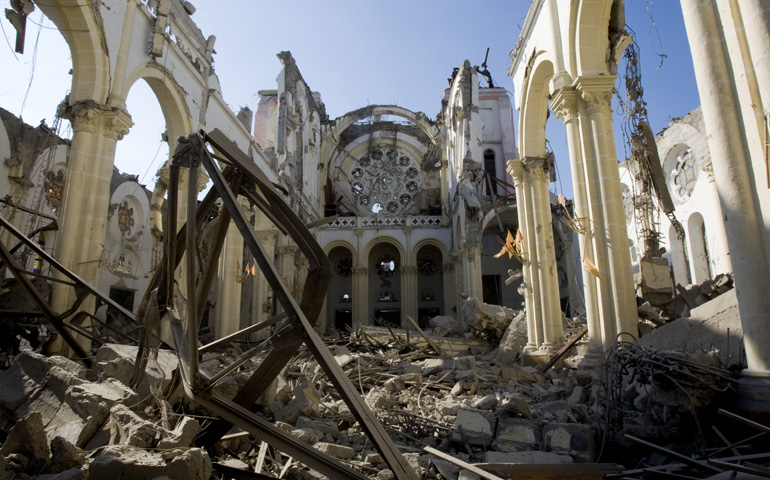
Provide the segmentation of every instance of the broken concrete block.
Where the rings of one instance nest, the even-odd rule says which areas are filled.
[[[455,422],[455,426],[456,430],[452,432],[452,440],[459,442],[465,442],[476,445],[489,446],[495,434],[496,418],[492,412],[467,408],[459,408]]]
[[[336,421],[328,419],[315,419],[304,416],[300,416],[297,421],[296,426],[299,428],[311,428],[336,438],[339,434],[339,429]]]
[[[432,329],[431,336],[444,337],[456,332],[459,324],[455,318],[450,316],[436,316],[429,320],[429,324]]]
[[[188,416],[183,416],[180,420],[175,428],[170,432],[163,430],[161,439],[158,443],[156,448],[161,449],[188,448],[192,447],[197,436],[201,429],[200,423],[195,419]]]
[[[307,415],[316,410],[320,402],[320,395],[316,389],[306,381],[294,388],[294,397],[280,412],[276,412],[277,419],[290,423],[295,423],[300,415]]]
[[[422,368],[421,372],[423,376],[428,376],[440,371],[445,370],[451,369],[453,365],[452,361],[448,359],[438,358],[433,358],[429,359],[425,359],[421,364]]]
[[[490,410],[495,408],[498,404],[498,400],[496,394],[490,394],[475,401],[472,406],[476,409],[485,410]]]
[[[116,404],[110,411],[110,417],[115,426],[112,443],[142,448],[149,448],[154,447],[162,435],[162,428],[144,419],[124,405],[120,404]]]
[[[384,461],[380,453],[370,453],[365,456],[364,461],[365,462],[372,465],[380,465],[384,464]]]
[[[364,400],[371,409],[380,409],[387,408],[390,402],[389,397],[387,394],[376,388],[374,388],[368,392]]]
[[[512,452],[524,450],[532,450],[537,448],[540,437],[540,427],[539,423],[527,419],[519,418],[512,418],[500,416],[497,427],[497,436],[495,439],[495,449],[502,452]]]
[[[495,358],[496,361],[501,365],[509,366],[515,363],[523,351],[527,344],[528,340],[527,324],[525,311],[520,311],[513,319],[506,329],[499,345]]]
[[[587,395],[586,391],[579,385],[575,387],[566,402],[572,405],[580,404],[584,404],[587,400]]]
[[[438,471],[441,476],[446,479],[458,479],[459,467],[445,460],[438,458],[433,458],[431,461]]]
[[[14,424],[8,433],[6,440],[0,449],[0,456],[8,456],[16,453],[23,468],[33,471],[39,471],[51,460],[51,452],[49,448],[49,442],[44,430],[42,415],[38,412],[32,412]]]
[[[172,480],[207,480],[211,477],[212,468],[211,461],[204,449],[196,448],[175,451],[178,455],[164,455],[125,445],[112,445],[103,448],[89,466],[89,478],[111,479],[152,479],[165,476]]]
[[[504,380],[512,381],[516,383],[533,383],[537,382],[537,378],[531,373],[519,367],[513,366],[509,367],[501,367],[501,375]]]
[[[475,395],[478,388],[479,381],[478,377],[474,379],[467,379],[456,382],[450,391],[453,396],[457,396],[461,394],[466,391],[471,395]]]
[[[315,444],[321,440],[324,436],[323,432],[307,427],[302,428],[298,428],[290,432],[291,436],[304,443],[311,445]]]
[[[98,350],[95,358],[90,377],[92,380],[104,378],[115,378],[125,385],[129,385],[137,352],[137,346],[113,344],[104,344]],[[148,360],[144,375],[136,390],[140,397],[144,398],[151,394],[152,390],[158,389],[164,391],[169,387],[174,371],[178,365],[176,354],[167,350],[157,350],[157,361],[152,355]],[[181,391],[178,396],[168,399],[172,404],[181,397]]]
[[[502,452],[488,451],[485,454],[485,461],[488,463],[527,464],[562,464],[573,463],[573,459],[568,455],[560,454],[552,452],[534,451]]]
[[[402,391],[406,389],[407,382],[411,383],[415,383],[418,385],[422,385],[422,377],[421,373],[408,373],[410,374],[399,375],[395,377],[391,378],[385,382],[384,387],[385,390],[391,393],[396,393]]]
[[[553,424],[545,425],[543,429],[543,446],[549,451],[560,453],[567,453],[580,462],[589,463],[594,461],[595,453],[595,438],[594,433],[590,426],[582,424],[570,424]]]
[[[503,407],[506,412],[511,416],[519,416],[527,418],[531,416],[531,409],[529,403],[520,395],[516,395],[511,397],[507,403]]]
[[[463,404],[452,398],[445,398],[438,401],[435,406],[436,410],[442,415],[447,415],[456,416],[459,410],[463,405]]]
[[[376,477],[377,480],[391,480],[395,479],[395,476],[393,472],[389,469],[385,469],[379,471]]]
[[[49,465],[49,471],[54,474],[63,472],[72,469],[79,468],[84,465],[87,459],[85,452],[62,437],[57,437],[52,440],[50,445],[51,451],[51,461]]]
[[[323,453],[336,458],[347,460],[352,459],[355,454],[355,450],[351,447],[324,442],[319,442],[314,445],[314,447]]]

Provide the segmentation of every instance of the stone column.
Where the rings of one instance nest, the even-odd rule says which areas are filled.
[[[574,200],[574,209],[576,218],[580,221],[581,230],[578,236],[580,253],[593,261],[595,257],[591,235],[590,210],[585,168],[585,161],[583,152],[576,93],[573,88],[564,87],[555,93],[551,105],[556,117],[562,119],[566,128],[568,149],[570,158]],[[598,296],[598,279],[587,272],[582,274],[587,323],[589,336],[589,350],[588,355],[595,360],[601,359],[603,348],[601,329],[601,320]]]
[[[443,285],[444,315],[454,315],[459,322],[462,314],[460,313],[456,302],[455,269],[455,263],[451,262],[443,264],[443,277],[442,275]]]
[[[547,165],[544,159],[528,157],[524,159],[526,176],[531,185],[532,196],[531,203],[535,221],[535,247],[537,251],[537,266],[539,273],[540,298],[542,315],[543,341],[539,348],[546,350],[550,349],[561,340],[563,326],[555,258],[555,252],[553,232],[553,223],[550,205],[550,193],[548,188]]]
[[[353,257],[354,265],[352,272],[352,300],[351,311],[354,330],[363,325],[369,325],[368,305],[369,290],[368,267],[368,259],[362,258],[363,252],[363,242],[364,228],[356,228],[355,232],[357,240],[357,250]]]
[[[217,303],[215,309],[215,318],[214,333],[218,339],[240,330],[240,305],[242,284],[241,280],[244,274],[245,265],[243,265],[243,238],[234,222],[230,221],[218,264],[218,276]],[[196,299],[189,299],[190,302]]]
[[[539,298],[539,275],[535,267],[537,253],[532,244],[534,237],[534,228],[532,224],[532,214],[530,204],[530,193],[525,182],[524,168],[522,160],[514,159],[508,161],[507,169],[513,178],[516,191],[518,220],[521,233],[523,238],[521,255],[523,280],[519,291],[525,298],[526,317],[527,321],[528,342],[524,352],[532,352],[537,350],[542,342],[542,330],[538,320],[541,316],[541,304]]]
[[[730,225],[726,230],[742,324],[748,368],[744,372],[744,377],[739,388],[739,395],[750,404],[764,404],[761,409],[770,410],[768,382],[770,377],[770,328],[770,297],[767,293],[770,277],[760,229],[762,224],[751,178],[751,164],[743,122],[729,62],[729,56],[716,2],[699,0],[681,0],[688,39],[691,46],[694,68],[702,105],[704,123],[707,129],[710,152],[725,225]]]
[[[370,325],[371,320],[369,314],[369,271],[367,267],[362,264],[357,267],[353,268],[352,274],[353,288],[353,303],[352,307],[353,329],[356,330],[360,327],[366,325]]]
[[[713,216],[716,221],[707,225],[707,234],[712,235],[714,239],[713,244],[709,251],[714,265],[713,273],[732,273],[733,270],[729,253],[729,247],[725,225],[722,220],[722,209],[718,192],[715,181],[712,162],[710,161],[703,168],[708,178],[712,207]]]
[[[400,267],[401,283],[401,297],[402,321],[402,326],[406,326],[408,323],[404,315],[408,315],[418,322],[417,283],[417,275],[418,271],[416,266],[412,265],[408,265]]]
[[[604,316],[606,332],[612,331],[614,337],[622,333],[630,334],[634,338],[638,338],[638,316],[634,283],[628,243],[628,238],[619,171],[613,134],[610,104],[615,77],[602,76],[590,78],[579,78],[578,83],[586,108],[591,129],[598,176],[598,185],[601,198],[600,211],[603,221],[604,232],[595,232],[596,236],[604,237],[606,248],[606,259],[608,282],[602,281],[602,285],[609,283],[608,287],[611,297],[613,317]],[[605,348],[615,343],[616,338],[605,338]],[[607,328],[609,322],[615,323],[613,329]],[[625,336],[622,340],[632,340]]]
[[[116,142],[125,135],[133,124],[127,111],[90,102],[82,102],[68,106],[64,116],[70,120],[73,128],[73,135],[65,177],[65,185],[62,202],[61,227],[57,236],[56,257],[62,264],[92,285],[98,285],[100,270],[104,255],[103,248],[109,199],[109,193]],[[70,307],[74,298],[74,292],[70,287],[54,282],[52,296],[53,311],[62,312]],[[57,340],[50,346],[50,351],[66,354],[61,341]],[[94,299],[91,295],[81,306],[81,310],[93,311]]]
[[[257,273],[253,281],[252,318],[248,319],[249,325],[258,323],[268,319],[272,314],[272,302],[273,296],[271,288],[266,280],[264,275],[257,269]],[[278,234],[275,230],[271,229],[272,223],[268,221],[263,213],[257,210],[256,213],[256,226],[258,238],[264,248],[266,254],[269,259],[273,259],[275,254],[275,246]],[[257,340],[265,339],[269,336],[271,329],[262,329],[253,336]],[[248,325],[241,325],[244,328]]]
[[[477,298],[481,301],[483,298],[483,286],[481,282],[482,275],[481,264],[481,255],[482,245],[479,243],[474,243],[466,246],[467,254],[468,275],[469,289],[469,295]]]

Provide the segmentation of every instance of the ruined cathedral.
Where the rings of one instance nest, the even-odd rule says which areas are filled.
[[[369,105],[330,119],[320,93],[307,84],[290,51],[280,52],[277,85],[260,86],[258,110],[230,111],[212,66],[215,37],[205,37],[195,25],[192,4],[178,0],[79,2],[18,0],[7,15],[23,47],[25,21],[34,8],[42,10],[61,31],[73,56],[72,89],[59,106],[58,119],[71,125],[72,138],[61,138],[45,124],[34,128],[0,108],[0,264],[5,369],[22,350],[64,355],[94,369],[104,344],[131,345],[135,352],[126,382],[139,389],[152,349],[174,353],[184,394],[227,425],[208,425],[201,437],[217,442],[232,423],[327,476],[360,477],[330,455],[294,442],[286,433],[248,410],[270,390],[274,417],[298,419],[277,407],[276,383],[301,345],[309,350],[395,478],[417,478],[351,379],[339,351],[330,351],[329,338],[384,336],[369,341],[375,350],[392,340],[421,338],[439,356],[463,344],[473,352],[522,331],[514,362],[545,371],[565,353],[578,351],[573,366],[599,372],[609,355],[683,317],[696,319],[712,293],[732,299],[733,327],[710,326],[715,339],[740,330],[740,375],[733,386],[742,410],[770,412],[770,266],[770,183],[768,153],[770,97],[770,6],[765,0],[681,0],[702,105],[656,137],[645,130],[642,117],[633,157],[617,159],[610,104],[617,85],[618,67],[632,39],[624,27],[624,1],[533,0],[517,43],[512,39],[508,90],[468,60],[454,69],[434,115],[397,105]],[[146,81],[162,106],[170,155],[151,186],[113,168],[116,145],[134,125],[125,102],[131,88],[139,79]],[[549,191],[554,155],[547,149],[545,125],[549,114],[559,119],[566,133],[574,198],[566,199]],[[510,448],[503,418],[476,443],[458,426],[463,441],[508,452],[523,450],[524,439]],[[249,362],[258,363],[227,399],[211,387]],[[212,354],[237,343],[238,352],[221,371],[206,370]],[[558,450],[543,426],[535,446]],[[297,383],[293,398],[308,397],[315,386]],[[452,392],[477,392],[458,378]],[[498,330],[478,318],[506,318]]]

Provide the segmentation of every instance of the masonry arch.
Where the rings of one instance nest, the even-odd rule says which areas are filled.
[[[72,0],[53,0],[41,4],[36,1],[35,5],[56,25],[69,47],[72,60],[72,85],[69,97],[69,105],[82,101],[93,100],[100,103],[106,101],[110,85],[110,66],[107,52],[106,39],[103,34],[103,28],[100,15],[93,10],[101,4]]]
[[[339,242],[329,249],[327,254],[331,265],[331,271],[330,286],[327,294],[328,316],[328,325],[339,331],[346,332],[349,328],[353,328],[353,270],[356,264],[354,249],[343,242]]]
[[[610,40],[607,34],[609,27],[613,5],[619,2],[601,1],[599,2],[577,2],[571,9],[570,21],[572,45],[569,50],[575,57],[571,62],[574,66],[572,70],[580,76],[596,74],[605,74],[608,70],[605,55],[598,55],[597,52],[607,52],[610,47]]]
[[[444,295],[443,263],[446,256],[441,246],[431,241],[423,241],[414,249],[416,261],[414,263],[417,269],[417,322],[422,327],[427,327],[429,319],[439,315],[443,315]]]
[[[372,317],[378,321],[397,326],[401,325],[403,293],[401,287],[402,269],[406,256],[401,245],[392,238],[384,237],[379,237],[369,244],[366,249],[363,258],[367,258],[368,278],[368,307],[367,317]]]
[[[553,63],[545,58],[537,60],[529,76],[525,81],[520,117],[519,142],[522,158],[532,157],[545,158],[546,154],[546,123],[548,116],[549,83],[554,73]]]
[[[339,136],[352,125],[356,122],[367,118],[385,115],[390,115],[400,117],[405,119],[416,125],[430,138],[432,143],[436,144],[438,140],[439,129],[431,123],[424,113],[420,112],[414,112],[405,108],[393,105],[372,105],[352,111],[346,114],[336,120],[336,134]]]

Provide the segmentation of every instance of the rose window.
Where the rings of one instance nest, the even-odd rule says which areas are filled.
[[[423,275],[428,276],[432,275],[437,272],[438,268],[436,260],[432,256],[428,255],[425,255],[418,258],[417,265],[419,273]]]
[[[369,213],[389,215],[405,215],[414,206],[415,196],[423,186],[423,181],[418,163],[407,153],[395,148],[378,147],[373,149],[370,153],[359,158],[349,167],[350,191],[354,202],[361,213]]]
[[[394,257],[390,255],[386,254],[377,258],[375,269],[378,276],[385,278],[390,277],[394,275],[398,266],[398,263]]]
[[[118,212],[118,226],[123,236],[129,236],[135,223],[133,216],[134,212],[133,208],[127,200],[124,200],[119,207]]]
[[[338,275],[342,277],[349,277],[352,273],[352,256],[343,256],[337,261],[335,266],[335,270]]]
[[[689,199],[694,189],[698,176],[698,169],[696,165],[696,160],[690,148],[685,148],[676,157],[677,162],[669,177],[670,187],[675,196],[681,201],[685,201]]]

